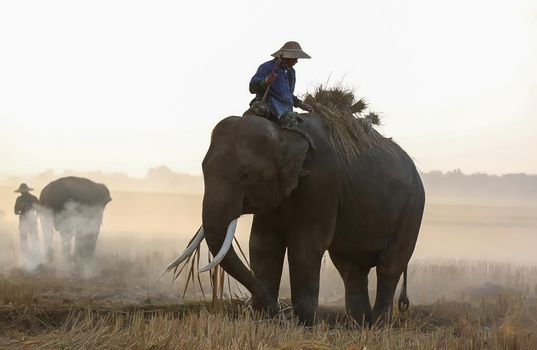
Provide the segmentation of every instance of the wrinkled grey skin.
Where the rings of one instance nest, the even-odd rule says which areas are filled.
[[[242,214],[254,213],[249,246],[253,275],[239,259],[232,248],[221,263],[222,268],[247,288],[252,294],[254,308],[274,314],[278,311],[277,301],[284,258],[287,249],[294,312],[304,324],[313,324],[318,306],[319,281],[322,256],[327,249],[344,282],[347,312],[360,324],[369,324],[390,313],[397,284],[410,259],[415,246],[421,222],[425,198],[423,186],[412,160],[400,147],[394,144],[395,153],[372,148],[346,165],[330,142],[319,116],[307,115],[300,128],[312,137],[316,150],[311,149],[305,138],[296,132],[280,128],[274,123],[259,117],[230,117],[223,120],[214,128],[210,146],[203,162],[205,189],[202,214],[207,243],[213,255],[219,251],[229,223]],[[372,267],[377,267],[377,290],[375,304],[371,307],[368,295],[368,273]],[[312,173],[307,176],[299,176],[300,168]]]
[[[48,255],[52,256],[52,240],[54,229],[58,231],[62,239],[62,252],[65,257],[70,257],[71,243],[74,239],[74,258],[82,262],[86,262],[93,256],[99,234],[104,209],[107,203],[111,201],[110,193],[105,185],[96,183],[86,178],[76,177],[65,177],[54,181],[45,186],[41,192],[39,200],[40,208],[40,217]]]

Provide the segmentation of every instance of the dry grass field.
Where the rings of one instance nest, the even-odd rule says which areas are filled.
[[[298,326],[288,313],[277,319],[264,319],[252,314],[243,300],[227,300],[214,305],[209,301],[204,302],[199,293],[188,295],[189,302],[180,302],[184,279],[171,284],[169,276],[157,279],[167,259],[156,253],[129,258],[99,254],[99,263],[94,266],[93,275],[81,277],[77,271],[58,267],[41,268],[30,273],[14,269],[0,276],[0,348],[15,349],[290,349],[537,349],[537,267],[527,267],[498,263],[472,262],[434,263],[416,262],[410,268],[412,305],[409,311],[403,314],[396,313],[393,323],[387,327],[360,330],[347,320],[340,300],[331,300],[325,295],[317,326],[308,329]],[[422,304],[417,302],[423,294],[440,296],[435,302]],[[467,280],[466,287],[455,285]],[[330,268],[326,267],[322,274],[328,275]]]
[[[246,302],[246,292],[232,281],[225,281],[225,301],[212,305],[208,275],[201,276],[205,296],[198,285],[191,285],[186,290],[186,301],[182,300],[185,283],[184,276],[173,282],[170,274],[162,275],[165,265],[180,251],[199,224],[200,197],[195,195],[117,192],[106,213],[95,260],[90,268],[80,270],[58,259],[54,264],[26,264],[19,258],[15,216],[10,214],[14,197],[10,189],[0,189],[0,209],[5,213],[0,218],[0,349],[475,349],[537,349],[537,212],[533,206],[428,203],[420,239],[409,269],[409,293],[412,307],[404,314],[395,313],[393,323],[383,328],[359,329],[344,316],[342,282],[327,257],[323,265],[318,326],[311,328],[299,327],[287,311],[274,320],[252,314]],[[239,225],[239,240],[245,249],[250,218],[246,217]],[[288,275],[284,272],[281,294],[283,306],[289,296]],[[373,270],[370,277],[370,292],[373,300],[375,291]]]

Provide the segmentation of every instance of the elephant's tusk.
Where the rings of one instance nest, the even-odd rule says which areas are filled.
[[[206,266],[199,270],[200,273],[208,271],[213,268],[221,262],[231,247],[235,232],[237,224],[237,219],[234,219],[228,227],[225,239],[223,243],[219,252],[210,263]]]
[[[190,257],[200,244],[204,238],[204,233],[203,226],[201,226],[198,231],[196,235],[191,243],[185,250],[185,251],[166,267],[166,271],[170,271],[172,269],[176,267],[184,261],[189,257]]]

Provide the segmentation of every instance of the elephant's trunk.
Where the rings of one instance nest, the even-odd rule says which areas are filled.
[[[223,244],[229,226],[231,222],[242,214],[242,200],[236,200],[230,203],[229,196],[219,196],[215,199],[206,193],[212,193],[207,190],[203,200],[203,226],[205,234],[205,239],[211,253],[215,256],[218,254]],[[226,272],[249,290],[265,307],[266,311],[273,315],[278,311],[278,306],[276,302],[269,294],[267,290],[246,266],[242,262],[237,255],[232,246],[219,264]]]

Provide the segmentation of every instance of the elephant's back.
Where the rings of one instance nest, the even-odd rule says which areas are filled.
[[[397,216],[407,202],[411,200],[420,203],[424,203],[424,190],[419,174],[411,157],[395,142],[390,138],[386,138],[379,134],[375,129],[371,129],[372,138],[377,141],[371,143],[358,154],[350,156],[337,147],[330,138],[330,132],[324,124],[322,118],[317,116],[313,116],[304,123],[304,129],[310,133],[315,143],[321,145],[320,150],[314,158],[336,158],[330,160],[332,179],[338,181],[337,185],[344,207],[351,208],[351,216],[356,217],[354,210],[358,205],[362,207],[361,212],[371,217],[387,215]],[[332,148],[330,153],[326,148]]]
[[[104,205],[110,201],[110,194],[108,189],[102,184],[95,183],[91,180],[86,178],[70,176],[61,178],[54,181],[45,186],[41,192],[39,201],[40,199],[40,204],[56,210],[62,210],[64,205],[69,202],[75,202],[87,205]]]
[[[360,141],[357,134],[352,137],[344,136],[334,136],[334,132],[328,128],[321,116],[314,114],[304,114],[305,121],[300,128],[311,136],[317,149],[319,149],[324,152],[325,156],[337,157],[340,165],[352,173],[357,172],[363,172],[367,173],[375,169],[385,172],[387,176],[395,170],[403,171],[405,173],[413,174],[416,170],[414,163],[410,156],[392,139],[383,136],[372,127],[368,133],[366,141]],[[328,148],[332,152],[326,152]]]

